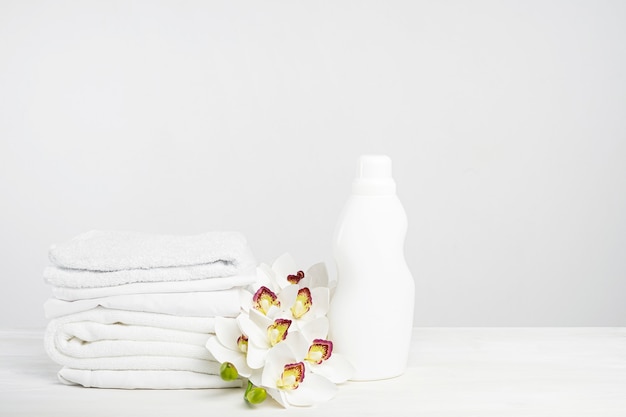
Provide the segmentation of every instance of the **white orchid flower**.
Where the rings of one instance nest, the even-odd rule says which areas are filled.
[[[262,264],[257,267],[258,287],[242,290],[241,303],[242,312],[236,319],[216,318],[216,336],[210,338],[206,345],[215,358],[222,363],[221,376],[226,380],[240,376],[248,379],[248,387],[244,394],[245,401],[253,405],[263,401],[267,393],[283,406],[306,406],[332,398],[337,390],[335,384],[344,382],[353,375],[354,369],[347,360],[335,352],[335,345],[328,339],[329,323],[327,315],[335,282],[329,281],[327,269],[323,263],[316,264],[305,271],[299,269],[294,259],[288,254],[284,254],[271,265]]]
[[[326,316],[329,309],[330,301],[330,294],[328,288],[322,287],[313,288],[305,287],[300,287],[297,285],[290,285],[282,290],[278,295],[278,299],[281,304],[284,315],[288,318],[296,321],[299,327],[302,323]]]
[[[342,355],[334,352],[334,345],[332,341],[327,339],[329,326],[327,317],[321,317],[303,325],[300,330],[298,337],[292,337],[287,341],[297,358],[302,358],[311,372],[321,375],[325,377],[334,383],[343,383],[353,376],[355,370],[348,360]]]
[[[246,359],[249,367],[253,369],[258,369],[264,366],[265,362],[265,358],[269,350],[286,339],[291,329],[292,320],[281,318],[271,319],[255,309],[251,309],[249,314],[242,313],[237,319],[239,326],[248,337],[248,347]]]
[[[281,308],[281,303],[276,293],[266,286],[260,286],[254,294],[242,289],[240,295],[241,307],[244,313],[249,314],[251,310],[255,310],[268,317],[276,317],[280,315],[282,311]]]
[[[296,261],[289,253],[285,253],[275,260],[271,266],[264,264],[259,265],[258,270],[259,281],[263,283],[278,292],[290,285],[296,284],[302,287],[316,288],[317,287],[325,287],[332,291],[336,283],[335,281],[329,281],[328,272],[324,263],[317,263],[305,271],[300,270]]]
[[[333,397],[337,390],[336,385],[322,376],[309,372],[303,360],[299,360],[290,347],[289,343],[284,343],[274,347],[267,355],[266,362],[261,379],[261,384],[276,401],[285,407],[292,406],[309,406],[319,402],[326,401]]]

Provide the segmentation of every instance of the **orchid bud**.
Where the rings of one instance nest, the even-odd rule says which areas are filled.
[[[248,403],[253,404],[259,404],[263,402],[267,398],[267,393],[265,389],[261,387],[255,387],[246,391],[245,395],[245,399]]]
[[[221,378],[225,381],[232,381],[238,378],[239,374],[236,368],[232,363],[228,362],[225,362],[221,364],[220,369],[220,374]]]

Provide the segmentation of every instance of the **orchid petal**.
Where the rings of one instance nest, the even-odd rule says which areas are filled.
[[[290,348],[293,355],[294,360],[299,361],[304,359],[308,351],[310,344],[310,342],[305,338],[301,332],[292,332],[286,340],[285,343]]]
[[[306,340],[309,345],[315,339],[326,339],[328,335],[329,325],[329,319],[325,316],[321,316],[305,323],[300,326],[300,331]]]
[[[281,363],[283,364],[291,362],[297,362],[296,357],[290,346],[287,344],[277,344],[268,354],[268,362],[277,363]]]
[[[251,309],[250,315],[242,314],[237,318],[237,323],[244,334],[248,337],[249,345],[253,344],[258,346],[269,347],[269,342],[267,339],[267,335],[266,328],[273,322],[271,320],[252,310]]]
[[[333,352],[330,358],[329,358],[319,365],[314,365],[310,368],[315,374],[322,375],[332,382],[337,384],[345,382],[353,376],[355,371],[354,368],[348,360],[342,355]]]
[[[267,317],[270,318],[274,319],[282,315],[284,313],[283,312],[280,307],[279,307],[272,305],[268,311],[267,313]]]
[[[262,263],[256,268],[257,281],[256,286],[267,286],[273,290],[277,290],[276,283],[275,273],[274,272],[269,265]]]
[[[248,316],[251,322],[259,328],[262,333],[266,330],[266,328],[274,322],[274,319],[270,318],[255,310],[253,310]]]
[[[238,324],[237,319],[233,318],[215,317],[215,332],[218,339],[221,344],[227,348],[233,350],[238,350],[237,339],[243,334]]]
[[[263,369],[253,369],[248,377],[249,381],[256,386],[261,386],[262,384],[262,377]]]
[[[324,377],[316,374],[308,373],[305,378],[305,381],[296,389],[285,392],[287,401],[292,405],[297,406],[308,406],[331,399],[336,394],[337,390],[336,385]]]
[[[312,298],[314,301],[312,308],[313,312],[311,312],[313,317],[318,317],[326,315],[329,309],[330,303],[330,296],[328,288],[323,287],[312,288],[311,293]]]
[[[284,366],[282,361],[273,360],[269,359],[271,360],[266,361],[265,365],[261,371],[260,385],[269,388],[276,389],[276,382],[279,378]]]
[[[229,362],[233,364],[241,376],[247,377],[251,374],[252,370],[247,364],[245,355],[240,352],[228,349],[220,343],[217,337],[213,336],[206,342],[206,347],[214,358],[220,363]]]
[[[285,408],[289,408],[291,406],[290,405],[287,400],[285,393],[275,388],[271,388],[264,386],[264,387],[269,395],[276,401]]]
[[[330,300],[332,300],[337,286],[337,279],[332,279],[334,280],[329,280],[328,284],[329,294],[330,294],[329,296]]]
[[[276,279],[280,287],[284,288],[291,284],[287,280],[287,276],[295,273],[298,269],[296,263],[294,259],[289,253],[285,253],[275,260],[271,268],[276,274]]]
[[[282,289],[282,291],[278,294],[278,298],[281,304],[285,309],[289,309],[294,302],[298,294],[299,286],[295,285],[290,285]]]
[[[317,287],[328,287],[328,272],[325,263],[321,262],[314,265],[309,268],[306,272],[305,276],[310,279],[310,286],[314,288]]]
[[[276,388],[276,381],[279,379],[285,364],[290,363],[297,362],[296,358],[289,345],[285,343],[281,343],[270,349],[266,356],[265,366],[262,377],[262,385],[271,388]]]
[[[244,289],[241,289],[239,293],[240,304],[244,312],[248,313],[252,306],[253,293]]]
[[[248,351],[246,357],[246,361],[249,367],[253,369],[257,369],[261,368],[265,365],[266,359],[267,353],[268,355],[269,346],[259,346],[254,343],[248,343]]]

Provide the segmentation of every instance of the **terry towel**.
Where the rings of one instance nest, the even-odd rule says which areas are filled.
[[[131,269],[107,272],[61,268],[57,266],[49,266],[44,269],[44,278],[47,283],[55,287],[80,289],[85,288],[95,288],[116,287],[121,285],[141,283],[176,282],[181,282],[222,278],[222,282],[236,281],[235,277],[249,274],[250,266],[245,270],[235,272],[230,268],[225,268],[220,264],[206,264],[189,266],[145,269]]]
[[[235,288],[230,290],[200,292],[178,293],[136,294],[121,295],[72,301],[66,301],[53,298],[47,300],[44,305],[46,318],[54,318],[89,310],[100,306],[111,309],[141,312],[168,314],[176,316],[207,317],[223,316],[228,317],[234,317],[239,314],[242,294],[240,289]]]
[[[56,268],[45,270],[46,278],[52,285],[76,288],[111,286],[139,282],[153,282],[233,276],[254,266],[255,260],[244,236],[237,232],[210,232],[197,235],[185,236],[163,235],[132,232],[102,231],[91,231],[75,237],[66,243],[52,246],[49,251],[50,260]],[[103,274],[87,274],[83,272],[99,272]]]
[[[170,293],[193,292],[201,292],[225,290],[237,287],[245,287],[257,281],[255,269],[230,277],[221,277],[183,281],[141,282],[104,287],[82,288],[76,288],[53,286],[52,291],[55,298],[62,300],[71,301],[107,297],[116,295],[139,294]]]

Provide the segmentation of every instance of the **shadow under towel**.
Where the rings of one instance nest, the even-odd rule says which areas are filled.
[[[189,371],[153,370],[90,370],[76,369],[64,367],[58,372],[58,379],[63,383],[69,385],[81,385],[85,387],[125,389],[200,389],[241,387],[242,383],[240,379],[232,381],[223,381],[220,376]]]

